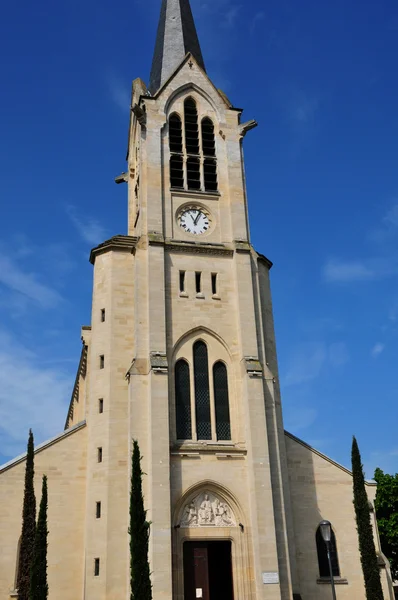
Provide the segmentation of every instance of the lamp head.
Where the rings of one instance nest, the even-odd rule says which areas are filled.
[[[319,525],[321,532],[322,537],[325,542],[327,543],[331,542],[332,530],[330,521],[324,520],[322,521],[321,521]]]

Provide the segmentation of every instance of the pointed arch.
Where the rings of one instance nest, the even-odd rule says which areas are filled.
[[[176,427],[177,439],[184,440],[192,439],[191,406],[190,379],[190,368],[188,362],[184,359],[180,359],[175,366],[175,388],[176,410]]]
[[[193,92],[197,94],[203,98],[209,105],[216,116],[218,121],[222,119],[218,108],[217,103],[214,98],[196,84],[190,82],[182,85],[178,88],[172,92],[165,103],[164,111],[167,116],[171,110],[174,103],[177,99],[184,95],[188,93]],[[231,107],[225,103],[225,99],[221,97],[222,102],[226,104],[226,109]],[[217,91],[215,87],[214,91],[217,95],[219,100],[220,98],[218,90]]]
[[[327,547],[322,535],[320,527],[318,527],[316,533],[316,543],[318,559],[319,571],[320,577],[330,577],[329,565],[327,551]],[[335,533],[332,528],[331,533],[330,552],[333,577],[340,577],[340,572],[338,556]]]
[[[216,435],[218,441],[222,440],[224,441],[231,440],[230,412],[229,403],[228,378],[227,368],[224,362],[218,360],[213,366],[213,376],[214,396],[216,423]]]
[[[210,405],[210,394],[208,364],[208,352],[206,342],[199,340],[194,343],[193,350],[195,401],[196,427],[198,440],[208,440],[212,439]]]
[[[213,330],[207,327],[203,326],[197,326],[187,331],[179,338],[175,344],[173,352],[173,357],[177,354],[182,345],[186,343],[189,339],[199,339],[203,338],[207,335],[213,338],[221,344],[224,348],[227,354],[229,362],[232,360],[232,354],[226,341],[217,333]]]
[[[170,152],[180,154],[183,152],[182,128],[182,124],[181,117],[176,113],[172,113],[169,118],[169,144]]]
[[[196,102],[192,96],[190,96],[184,100],[184,114],[185,136],[185,145],[187,154],[199,155],[199,139],[198,116],[197,106]]]

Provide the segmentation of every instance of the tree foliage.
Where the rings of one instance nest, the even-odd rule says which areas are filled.
[[[353,481],[354,503],[361,561],[365,584],[366,596],[366,600],[383,600],[383,594],[373,535],[369,505],[366,489],[362,463],[357,441],[354,436],[352,447],[352,465]]]
[[[47,600],[48,594],[47,571],[47,538],[48,534],[47,523],[48,492],[47,485],[47,478],[44,474],[42,484],[42,494],[36,531],[33,560],[31,572],[30,593],[30,600]]]
[[[148,559],[148,550],[150,523],[147,521],[142,490],[142,479],[143,473],[141,467],[141,457],[138,442],[134,439],[133,444],[130,507],[130,525],[129,529],[130,539],[130,563],[131,585],[131,600],[152,600],[152,588],[150,578],[150,571]]]
[[[30,429],[27,450],[26,467],[22,519],[22,530],[20,544],[17,581],[18,597],[19,600],[29,600],[30,584],[30,576],[34,549],[36,525],[36,502],[34,490],[34,440],[32,431]]]
[[[376,469],[374,478],[377,483],[377,490],[375,502],[376,514],[382,551],[390,562],[392,578],[398,580],[398,474],[392,475],[386,474],[380,469]]]

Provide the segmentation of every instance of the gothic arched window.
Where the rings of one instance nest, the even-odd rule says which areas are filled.
[[[320,577],[330,577],[329,565],[328,560],[326,543],[323,539],[320,527],[318,527],[316,534],[316,542]],[[333,577],[339,577],[340,573],[338,557],[335,534],[332,529],[331,533],[330,552],[331,557],[332,569]]]
[[[230,416],[229,405],[228,380],[227,369],[224,363],[219,361],[213,365],[213,375],[214,395],[216,422],[216,430],[217,440],[231,440]]]
[[[201,126],[202,132],[202,145],[203,155],[213,157],[215,156],[215,142],[214,127],[213,123],[210,118],[207,117],[202,120]]]
[[[194,370],[195,394],[195,406],[196,420],[197,440],[210,440],[212,437],[211,427],[210,404],[209,376],[208,369],[208,353],[206,344],[200,340],[195,343],[193,348]]]
[[[183,121],[178,114],[174,113],[169,117],[169,137],[170,161],[170,184],[172,188],[181,188],[193,191],[217,192],[218,187],[216,153],[215,132],[213,121],[208,117],[203,118],[200,124],[201,132],[199,137],[199,121],[197,105],[193,97],[188,97],[184,103]]]
[[[177,439],[192,439],[191,412],[190,374],[189,364],[185,360],[181,359],[176,363],[175,370],[175,387],[176,409],[176,417]]]
[[[199,140],[198,119],[198,115],[196,103],[192,98],[187,98],[184,103],[185,131],[185,136],[186,150],[187,154],[192,154],[199,155]]]
[[[171,153],[182,153],[183,151],[182,129],[182,125],[180,117],[176,114],[171,114],[169,121],[169,144]]]

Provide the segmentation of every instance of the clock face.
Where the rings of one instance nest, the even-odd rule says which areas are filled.
[[[210,216],[206,211],[201,208],[197,207],[187,207],[182,210],[178,216],[178,221],[180,226],[185,232],[196,235],[204,234],[209,230],[210,226]]]

